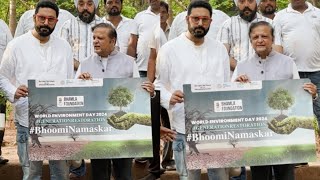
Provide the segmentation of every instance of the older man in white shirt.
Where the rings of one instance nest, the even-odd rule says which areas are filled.
[[[10,30],[7,25],[4,21],[0,19],[0,61],[1,61],[4,51],[6,48],[6,47],[10,40],[12,40],[12,36]],[[5,129],[5,127],[2,127],[0,126],[0,164],[4,164],[8,162],[9,160],[4,158],[1,156],[2,154],[1,147],[3,140]],[[0,122],[5,122],[6,105],[4,104],[0,104],[0,114],[1,114],[0,118]],[[2,101],[3,99],[4,101],[3,97],[0,97]],[[5,123],[1,123],[0,125],[2,124],[4,124]]]
[[[216,39],[218,33],[223,24],[226,20],[230,19],[230,17],[222,11],[213,9],[212,16],[212,23],[211,21],[210,29],[207,36],[212,38],[215,39]],[[173,39],[177,37],[184,32],[188,31],[187,30],[187,25],[186,21],[187,11],[186,11],[179,13],[174,19],[172,23],[168,39],[169,40]],[[191,0],[191,2],[194,1],[198,1],[196,0]],[[206,1],[208,2],[208,0],[203,0]]]
[[[178,134],[173,142],[173,148],[177,171],[181,180],[192,179],[200,179],[200,170],[187,171],[185,160],[186,153],[184,148],[187,146],[185,136],[185,116],[183,98],[184,98],[183,89],[183,84],[209,84],[226,82],[230,80],[229,75],[230,71],[229,67],[228,54],[223,44],[211,38],[206,36],[211,24],[212,9],[209,3],[204,1],[197,1],[190,3],[187,13],[188,31],[182,34],[178,37],[168,42],[161,47],[157,59],[157,72],[156,77],[160,86],[161,96],[161,104],[164,108],[172,110],[172,129],[176,130]],[[228,179],[228,174],[226,169],[210,169],[208,172],[209,179],[217,178],[218,179]]]
[[[14,36],[15,38],[24,34],[33,29],[34,27],[33,15],[35,14],[35,10],[33,9],[34,10],[29,10],[23,13],[24,14],[20,17]],[[59,36],[59,33],[61,28],[65,21],[66,21],[75,17],[69,12],[63,9],[59,9],[59,20],[56,25],[53,35]],[[56,3],[56,0],[49,0],[51,1],[55,3]],[[40,0],[38,1],[42,1],[44,0]]]
[[[74,69],[76,71],[79,65],[85,58],[90,56],[94,52],[92,34],[92,27],[104,21],[96,15],[96,10],[99,4],[99,0],[74,0],[74,2],[78,12],[78,17],[69,20],[64,23],[61,29],[60,36],[64,39],[68,41],[71,46],[73,51]]]
[[[133,26],[134,28],[132,29],[127,54],[135,58],[139,69],[140,76],[142,77],[146,77],[147,75],[147,66],[150,53],[150,48],[148,48],[149,43],[155,24],[160,23],[160,0],[148,0],[149,5],[148,9],[138,13],[135,17],[134,20]]]
[[[239,11],[239,15],[233,16],[228,20],[224,23],[218,34],[217,39],[225,45],[229,53],[230,59],[230,67],[232,72],[236,66],[237,62],[244,61],[242,60],[247,60],[250,56],[254,54],[254,51],[250,43],[248,33],[248,29],[251,23],[261,21],[266,21],[272,24],[272,20],[262,16],[257,11],[257,5],[261,0],[235,0],[235,2],[238,7]]]
[[[293,58],[297,66],[299,72],[300,78],[310,78],[311,82],[318,86],[318,93],[320,93],[320,10],[312,5],[312,4],[304,0],[298,1],[294,0],[290,0],[291,3],[284,9],[277,13],[274,19],[275,31],[275,44],[277,49],[287,55]],[[314,103],[314,111],[316,116],[318,120],[318,125],[320,122],[320,102],[318,103]]]
[[[35,25],[33,30],[11,41],[8,45],[3,56],[0,68],[1,80],[2,87],[7,95],[10,102],[12,102],[15,108],[15,119],[17,131],[17,144],[19,160],[23,171],[23,180],[31,179],[34,180],[40,180],[42,176],[42,161],[29,161],[28,154],[28,138],[29,134],[28,105],[28,91],[27,84],[29,79],[52,79],[52,80],[73,78],[72,57],[72,53],[71,48],[66,41],[55,36],[50,36],[56,24],[59,12],[57,5],[49,1],[42,1],[37,4],[34,19]],[[49,161],[51,179],[68,180],[68,169],[66,161]]]

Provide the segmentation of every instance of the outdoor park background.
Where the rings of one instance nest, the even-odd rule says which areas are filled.
[[[0,0],[0,19],[4,20],[9,26],[13,35],[15,30],[17,22],[22,14],[26,11],[34,8],[38,0]],[[148,0],[123,0],[123,7],[122,14],[132,19],[139,12],[146,9],[148,6]],[[235,5],[233,0],[209,0],[214,9],[218,9],[224,12],[230,16],[237,14],[237,9]],[[171,22],[175,15],[185,10],[189,4],[190,0],[165,0],[169,5],[172,10],[171,12],[172,16],[169,20],[169,24]],[[74,0],[56,0],[60,8],[67,10],[76,16],[77,15],[74,3]],[[290,0],[276,0],[277,2],[278,10],[285,8],[288,4]],[[104,1],[100,0],[99,9],[96,13],[101,16],[105,15],[104,5]],[[320,7],[320,0],[307,0],[318,7]]]

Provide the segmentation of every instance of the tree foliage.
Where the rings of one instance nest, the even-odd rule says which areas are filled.
[[[115,106],[120,107],[120,111],[122,111],[122,107],[125,107],[129,105],[133,100],[134,96],[130,91],[129,89],[125,87],[119,86],[120,87],[113,88],[108,95],[108,101],[111,105]]]
[[[276,90],[269,94],[268,98],[268,102],[267,102],[269,106],[270,107],[277,110],[280,110],[282,115],[283,110],[287,110],[289,107],[293,105],[294,101],[294,97],[291,96],[288,90],[281,88],[276,89]]]

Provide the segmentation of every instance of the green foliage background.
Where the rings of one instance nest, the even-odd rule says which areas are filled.
[[[128,17],[133,18],[138,12],[143,10],[147,8],[148,4],[147,5],[147,0],[124,0],[123,14]],[[225,12],[230,15],[236,14],[236,8],[234,5],[233,0],[210,0],[210,2],[214,8],[221,10]],[[21,15],[26,11],[30,9],[34,9],[35,5],[39,0],[16,0],[17,6],[16,4],[17,20],[18,21]],[[191,0],[167,0],[172,10],[174,16],[179,13],[185,10]],[[9,5],[10,0],[0,0],[0,18],[4,20],[8,23],[9,19]],[[59,7],[69,11],[76,16],[76,11],[74,5],[74,0],[56,0]],[[287,6],[289,0],[277,0],[278,6],[280,10]],[[100,0],[99,13],[101,16],[105,14],[104,9],[104,4],[103,0]],[[184,8],[180,6],[183,4]]]

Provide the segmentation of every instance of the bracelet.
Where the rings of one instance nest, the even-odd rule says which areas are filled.
[[[154,95],[150,98],[155,98],[156,94],[156,91],[154,91]]]

